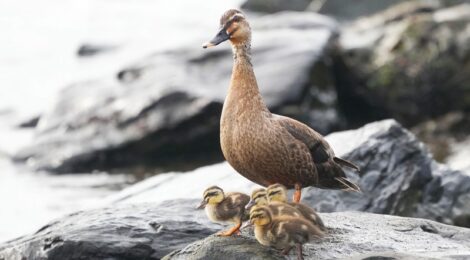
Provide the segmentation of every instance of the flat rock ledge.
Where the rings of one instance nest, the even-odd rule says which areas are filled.
[[[257,243],[250,230],[244,230],[241,236],[228,238],[218,237],[212,235],[224,227],[209,222],[203,211],[194,210],[197,200],[174,200],[161,203],[118,204],[107,207],[74,213],[52,222],[33,234],[18,238],[0,245],[0,260],[41,259],[58,259],[62,260],[73,259],[107,259],[120,260],[145,259],[286,259],[275,250]],[[329,230],[327,237],[304,246],[304,253],[307,259],[468,259],[470,255],[470,229],[442,224],[430,220],[357,212],[321,213]],[[295,259],[294,251],[286,258]]]

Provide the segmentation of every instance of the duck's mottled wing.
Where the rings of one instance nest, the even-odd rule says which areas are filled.
[[[309,149],[312,156],[313,160],[316,164],[320,164],[326,162],[330,159],[334,158],[334,153],[329,145],[320,134],[315,131],[306,125],[300,122],[290,118],[282,116],[275,115],[277,120],[280,124],[285,129],[295,138],[306,145]]]

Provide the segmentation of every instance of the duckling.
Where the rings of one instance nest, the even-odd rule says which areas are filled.
[[[280,184],[271,185],[266,189],[268,201],[270,203],[280,203],[292,206],[294,208],[305,218],[321,229],[323,231],[327,231],[323,221],[314,209],[304,204],[300,203],[293,202],[289,203],[287,200],[287,191],[286,187]]]
[[[226,193],[219,187],[215,186],[211,186],[204,191],[203,195],[203,199],[198,208],[199,209],[205,208],[206,214],[211,221],[219,223],[223,223],[227,222],[236,224],[235,226],[228,230],[219,232],[217,235],[222,236],[230,236],[235,233],[240,234],[239,230],[242,224],[242,222],[248,219],[248,215],[245,211],[245,207],[248,203],[250,199],[248,195],[236,192]]]
[[[232,46],[234,64],[229,89],[223,107],[220,125],[220,141],[223,155],[232,167],[243,176],[252,181],[265,187],[277,183],[282,184],[288,188],[295,188],[294,201],[299,203],[301,196],[301,191],[303,187],[313,186],[324,189],[336,189],[359,192],[360,188],[354,183],[348,180],[341,166],[345,166],[359,171],[358,167],[351,162],[335,156],[334,152],[323,136],[308,126],[291,118],[274,114],[270,112],[264,102],[259,90],[251,61],[251,31],[250,26],[244,14],[238,10],[232,9],[225,12],[220,19],[220,30],[214,38],[203,46],[203,48],[213,47],[228,40]]]
[[[254,206],[266,206],[270,210],[273,217],[285,216],[298,217],[304,217],[303,213],[296,208],[288,204],[275,201],[269,203],[266,190],[267,189],[261,188],[255,189],[252,193],[250,202],[246,205],[245,209],[250,210]],[[306,219],[314,225],[318,224],[316,220],[314,221],[310,218]],[[321,229],[324,226],[317,226]]]
[[[277,249],[282,250],[282,254],[288,254],[292,247],[296,246],[298,259],[303,259],[302,250],[302,245],[310,241],[314,238],[320,238],[324,235],[322,231],[303,218],[290,217],[288,216],[274,217],[268,207],[264,206],[254,206],[250,212],[250,221],[254,226],[254,230],[255,236],[258,242],[264,245],[273,247]]]

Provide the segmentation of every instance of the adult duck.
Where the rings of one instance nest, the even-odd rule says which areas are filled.
[[[225,12],[220,20],[220,30],[212,40],[204,44],[203,48],[215,46],[225,41],[229,40],[232,46],[234,62],[230,85],[223,107],[220,125],[220,138],[222,151],[226,159],[235,170],[248,179],[263,186],[279,183],[289,188],[295,188],[294,201],[299,203],[301,196],[301,187],[313,186],[325,189],[336,189],[352,191],[361,191],[357,185],[348,180],[341,166],[346,166],[358,170],[357,166],[352,163],[337,157],[323,136],[303,123],[290,118],[271,113],[265,104],[259,91],[251,60],[251,30],[244,14],[238,10],[232,9]]]

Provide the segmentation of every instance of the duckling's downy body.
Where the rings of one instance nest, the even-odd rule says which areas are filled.
[[[359,187],[348,180],[340,165],[348,166],[357,169],[355,165],[345,160],[335,157],[333,150],[321,135],[306,125],[293,119],[270,113],[261,96],[251,62],[250,52],[251,46],[251,29],[243,14],[239,11],[233,9],[226,12],[222,17],[220,23],[222,28],[212,41],[202,47],[214,46],[226,40],[230,40],[233,51],[234,62],[229,90],[223,106],[220,127],[221,148],[226,159],[235,170],[248,179],[263,186],[280,183],[289,188],[296,188],[296,201],[300,201],[300,191],[302,187],[311,186],[329,189],[338,189],[360,191]]]
[[[326,229],[323,222],[317,213],[311,208],[306,205],[302,205],[302,209],[300,209],[296,206],[300,205],[296,203],[287,203],[281,200],[277,201],[275,200],[269,201],[268,194],[266,189],[255,189],[252,193],[250,201],[246,207],[247,210],[249,210],[254,206],[263,206],[267,207],[270,211],[273,217],[300,217],[304,218],[312,224],[320,229],[320,230],[325,231]]]
[[[282,250],[285,255],[290,251],[292,247],[296,246],[298,250],[298,258],[303,260],[302,251],[302,245],[310,241],[315,238],[320,238],[324,235],[322,231],[303,218],[289,217],[290,216],[273,217],[267,206],[254,206],[250,212],[250,220],[254,225],[254,230],[255,236],[259,243]]]
[[[248,215],[245,210],[245,206],[248,204],[250,197],[245,194],[236,192],[224,193],[222,189],[216,186],[212,186],[205,190],[203,196],[203,200],[198,208],[205,208],[206,214],[211,221],[218,223],[232,223],[236,225],[229,230],[218,233],[218,235],[225,236],[229,236],[235,233],[238,233],[241,226],[242,222],[248,219]]]
[[[323,231],[327,231],[323,221],[315,210],[307,205],[297,202],[287,202],[287,190],[283,185],[279,184],[269,185],[266,190],[266,194],[268,199],[269,205],[276,204],[287,205],[297,210],[301,215],[303,217]]]

